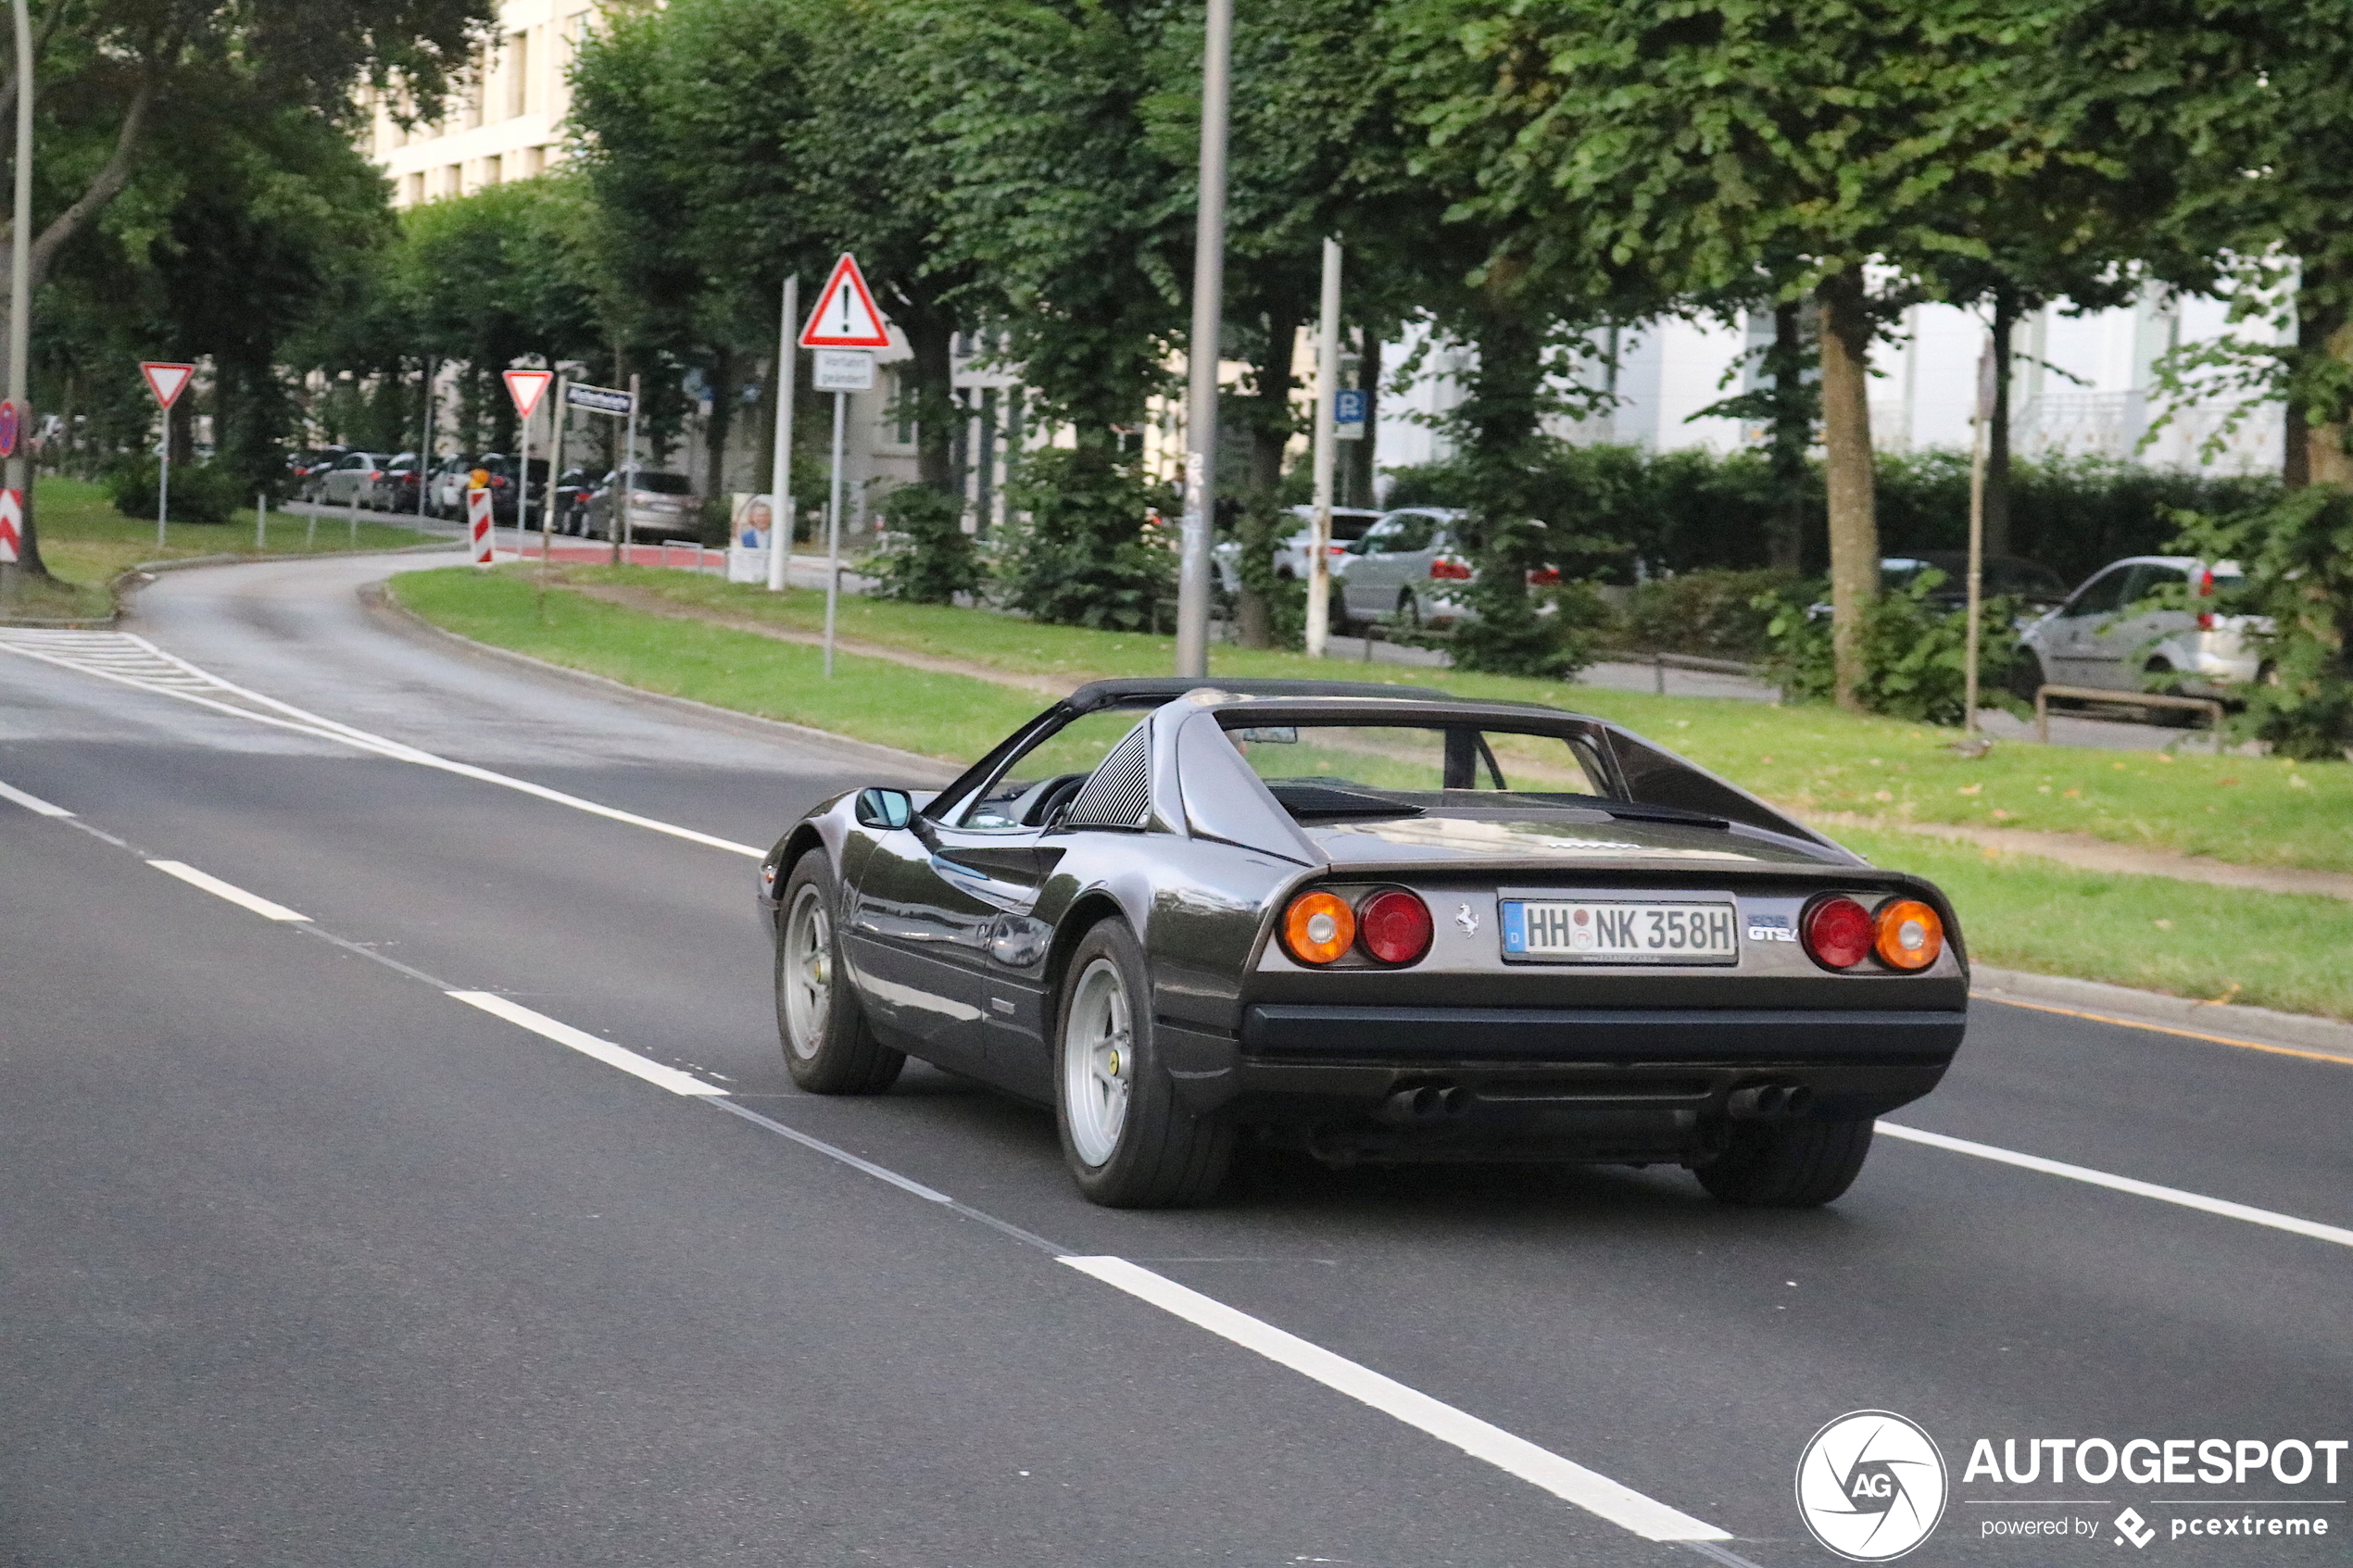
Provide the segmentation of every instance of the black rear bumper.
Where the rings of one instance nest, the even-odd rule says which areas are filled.
[[[1410,1008],[1259,1005],[1248,1008],[1239,1044],[1242,1056],[1270,1060],[1315,1061],[1340,1057],[1351,1060],[1620,1062],[1706,1060],[1732,1062],[1800,1057],[1835,1062],[1948,1062],[1963,1036],[1967,1014],[1951,1010],[1856,1011],[1766,1010],[1650,1010]]]

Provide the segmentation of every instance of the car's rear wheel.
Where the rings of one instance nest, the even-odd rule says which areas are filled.
[[[1703,1186],[1719,1200],[1743,1207],[1808,1208],[1830,1203],[1846,1191],[1859,1172],[1872,1145],[1873,1122],[1868,1118],[1736,1123],[1726,1151],[1694,1171]]]
[[[796,1085],[810,1092],[827,1095],[881,1093],[893,1084],[904,1067],[905,1055],[883,1045],[873,1035],[839,959],[839,943],[834,922],[834,882],[823,850],[810,850],[798,859],[786,882],[775,955],[776,1018],[787,1068]]]
[[[1145,961],[1139,943],[1122,922],[1102,920],[1082,936],[1068,964],[1058,1019],[1058,1121],[1067,1162],[1082,1195],[1093,1202],[1114,1208],[1176,1207],[1204,1202],[1214,1197],[1232,1160],[1233,1127],[1222,1118],[1196,1118],[1180,1104],[1156,1048]]]

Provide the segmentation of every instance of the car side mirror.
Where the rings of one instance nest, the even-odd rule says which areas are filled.
[[[860,791],[854,809],[856,822],[862,826],[895,830],[907,828],[913,817],[912,798],[906,791],[889,788],[872,787]]]

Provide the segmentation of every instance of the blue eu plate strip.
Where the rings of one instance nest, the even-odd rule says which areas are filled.
[[[1508,953],[1525,953],[1526,945],[1524,903],[1515,900],[1501,903],[1501,911],[1504,950]]]

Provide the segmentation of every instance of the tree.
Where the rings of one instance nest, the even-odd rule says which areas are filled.
[[[1847,0],[1796,8],[1750,0],[1697,0],[1669,7],[1627,6],[1602,0],[1409,0],[1403,24],[1424,51],[1418,74],[1435,142],[1477,181],[1464,206],[1524,232],[1530,265],[1610,294],[1690,301],[1748,287],[1760,260],[1788,258],[1772,292],[1784,302],[1810,296],[1817,312],[1839,701],[1856,704],[1865,608],[1878,588],[1867,366],[1869,346],[1894,299],[1876,286],[1887,269],[1899,280],[1933,274],[1948,257],[1982,257],[1992,186],[2041,158],[2045,142],[2020,116],[2039,14],[1999,0]]]

